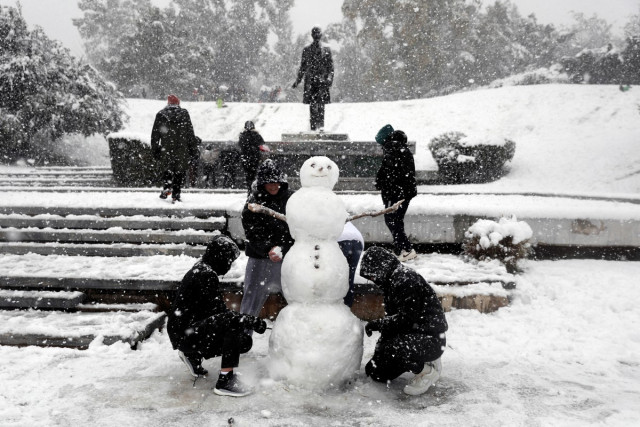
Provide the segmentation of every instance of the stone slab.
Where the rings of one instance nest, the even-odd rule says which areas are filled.
[[[342,134],[319,132],[299,132],[301,133],[286,134],[282,134],[281,137],[283,142],[292,142],[299,141],[297,142],[308,141],[349,141],[348,134]]]
[[[0,289],[0,308],[22,308],[45,309],[59,309],[63,310],[74,309],[86,299],[86,294],[79,292],[58,291],[54,292],[50,291],[40,291],[28,290],[30,291]]]
[[[38,242],[0,242],[0,253],[7,254],[22,255],[30,253],[42,255],[92,256],[101,257],[123,257],[146,256],[162,255],[177,256],[183,255],[198,258],[204,254],[205,250],[205,245],[179,244],[121,244],[80,243]]]
[[[157,230],[145,230],[110,232],[98,232],[91,230],[71,230],[67,231],[51,230],[30,230],[25,229],[11,230],[0,229],[0,241],[9,242],[15,241],[40,242],[66,242],[89,243],[160,243],[175,244],[179,243],[202,244],[207,244],[217,232],[198,232],[198,231],[175,233],[168,231],[165,232]]]
[[[58,228],[103,230],[116,227],[132,230],[185,230],[189,229],[213,231],[223,229],[226,223],[226,219],[222,216],[204,220],[174,219],[167,217],[148,217],[143,219],[135,218],[104,218],[97,216],[90,218],[36,218],[25,215],[19,217],[13,216],[0,215],[0,227],[29,228]]]
[[[147,338],[156,330],[164,326],[166,315],[149,311],[131,312],[77,313],[33,311],[0,311],[0,345],[24,346],[59,347],[86,349],[97,337],[101,337],[102,342],[108,346],[117,342],[126,342],[134,348],[140,342]]]

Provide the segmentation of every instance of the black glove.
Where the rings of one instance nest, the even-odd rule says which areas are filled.
[[[267,325],[265,321],[257,317],[252,326],[252,328],[255,332],[259,334],[263,334],[266,331]]]
[[[297,88],[298,84],[297,80],[296,82],[293,83],[292,87],[293,89]]]
[[[380,321],[372,321],[367,323],[365,327],[365,331],[368,337],[371,337],[373,331],[378,331],[382,328],[381,327]]]
[[[266,330],[267,326],[266,322],[258,317],[253,316],[245,314],[240,321],[241,328],[248,329],[255,331],[256,333],[263,334]]]

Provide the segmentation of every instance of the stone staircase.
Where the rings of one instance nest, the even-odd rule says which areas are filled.
[[[163,327],[172,292],[186,270],[204,251],[205,246],[212,236],[224,229],[226,223],[223,213],[203,210],[173,210],[168,214],[159,213],[154,209],[114,209],[19,207],[0,207],[0,345],[30,345],[86,348],[98,337],[105,345],[123,341],[134,347],[157,329]],[[163,279],[163,269],[153,278],[138,278],[137,271],[147,272],[149,259],[173,272]],[[109,275],[110,271],[123,271],[125,263],[137,265],[137,270],[129,265],[124,275]]]

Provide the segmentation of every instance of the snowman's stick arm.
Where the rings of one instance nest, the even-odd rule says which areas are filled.
[[[404,201],[404,199],[397,202],[391,206],[380,211],[368,212],[357,214],[350,216],[346,219],[346,222],[352,221],[352,220],[368,216],[374,217],[396,211]]]
[[[287,221],[286,216],[267,207],[265,207],[259,204],[253,203],[249,203],[247,206],[249,210],[255,213],[259,213],[271,216],[277,219],[281,220],[285,222]]]

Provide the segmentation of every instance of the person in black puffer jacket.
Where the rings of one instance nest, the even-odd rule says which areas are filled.
[[[375,138],[378,143],[382,145],[384,154],[381,166],[377,174],[375,183],[376,189],[380,190],[386,208],[401,200],[405,200],[396,211],[384,215],[385,222],[392,235],[396,254],[401,261],[407,261],[417,256],[406,234],[404,226],[404,218],[410,202],[417,194],[417,186],[415,178],[415,165],[413,156],[407,145],[407,135],[402,131],[393,129],[392,125],[385,125],[378,133]]]
[[[385,316],[381,319],[369,322],[365,327],[366,335],[371,336],[373,331],[380,331],[381,335],[376,345],[374,355],[365,368],[366,374],[376,381],[385,382],[396,378],[406,371],[416,374],[404,389],[405,393],[413,395],[424,393],[439,378],[441,369],[440,358],[444,351],[446,343],[445,333],[448,327],[442,306],[435,292],[420,274],[402,264],[390,251],[377,247],[372,247],[365,251],[362,257],[360,275],[365,278],[374,282],[384,293]]]
[[[266,322],[254,316],[241,314],[228,309],[221,292],[218,276],[226,274],[234,261],[240,254],[238,247],[230,238],[219,234],[210,241],[202,258],[185,274],[169,312],[167,330],[173,348],[179,351],[179,356],[194,377],[208,374],[201,364],[203,359],[222,356],[221,367],[218,383],[214,392],[218,394],[237,396],[248,394],[247,388],[234,377],[233,369],[238,366],[240,354],[248,352],[252,346],[252,337],[244,332],[249,329],[263,334],[266,329]]]
[[[242,213],[242,223],[246,238],[246,247],[245,251],[248,258],[245,275],[243,299],[241,303],[240,312],[256,316],[259,314],[270,293],[281,292],[281,274],[282,260],[294,242],[286,222],[265,214],[252,212],[248,208],[249,203],[256,203],[280,213],[284,214],[287,202],[293,193],[289,190],[286,177],[277,167],[273,160],[267,159],[259,167],[256,175],[255,188],[247,200]]]

